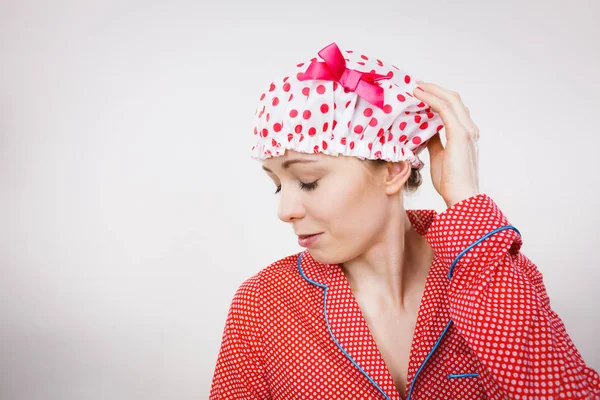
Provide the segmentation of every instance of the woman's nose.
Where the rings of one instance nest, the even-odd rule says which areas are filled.
[[[280,195],[278,209],[278,217],[284,222],[290,222],[295,219],[303,218],[305,211],[304,206],[300,200],[300,196],[296,193],[289,191],[285,194],[282,188]]]

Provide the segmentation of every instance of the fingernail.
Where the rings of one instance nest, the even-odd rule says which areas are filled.
[[[415,90],[419,90],[424,91],[422,88],[418,87],[417,86]]]

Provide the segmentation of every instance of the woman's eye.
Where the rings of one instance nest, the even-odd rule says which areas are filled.
[[[318,183],[318,180],[311,183],[306,183],[300,182],[300,187],[302,190],[309,191],[313,190],[318,186],[317,181]],[[275,194],[279,193],[281,189],[281,185],[277,186],[277,189],[274,194]]]
[[[318,180],[311,183],[308,183],[306,184],[302,182],[300,182],[300,186],[302,190],[309,191],[314,190],[317,186],[317,184]]]

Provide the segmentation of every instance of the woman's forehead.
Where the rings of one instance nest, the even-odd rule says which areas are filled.
[[[264,170],[285,169],[291,165],[297,165],[294,160],[302,162],[300,164],[306,167],[323,167],[328,166],[334,168],[336,165],[348,163],[351,157],[347,157],[340,155],[338,157],[321,153],[304,153],[291,150],[286,150],[285,154],[280,156],[268,158],[262,161],[262,165]]]
[[[284,155],[275,157],[271,157],[263,160],[263,165],[276,165],[281,164],[289,160],[301,160],[320,161],[324,161],[333,157],[322,153],[307,153],[299,152],[292,150],[287,149]]]

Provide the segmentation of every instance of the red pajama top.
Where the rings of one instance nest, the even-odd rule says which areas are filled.
[[[435,252],[420,305],[410,353],[406,394],[398,392],[342,270],[338,264],[322,264],[314,260],[308,250],[284,258],[268,266],[242,283],[234,295],[227,317],[210,392],[210,399],[389,399],[431,400],[436,399],[600,399],[600,375],[586,364],[568,335],[561,319],[551,308],[542,277],[535,264],[520,252],[522,241],[519,231],[511,225],[496,203],[487,194],[479,194],[463,200],[439,214],[434,210],[405,210],[417,233],[424,236]]]

